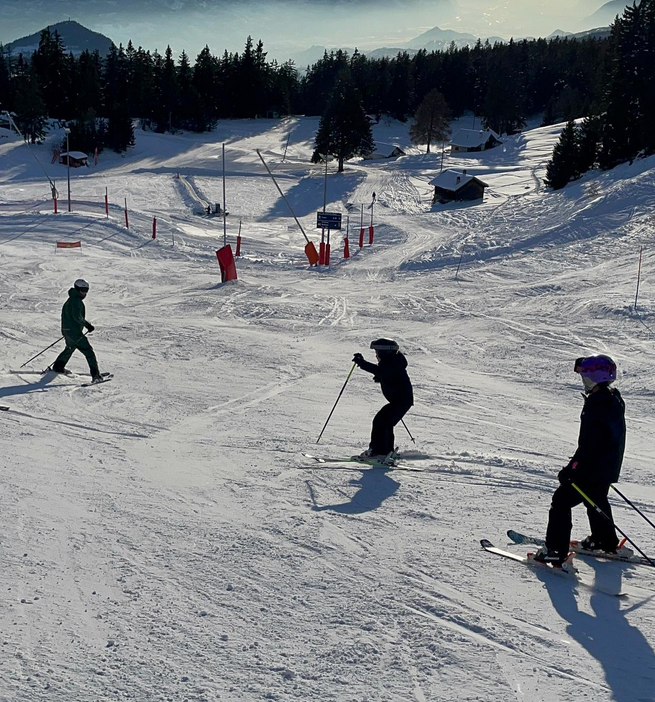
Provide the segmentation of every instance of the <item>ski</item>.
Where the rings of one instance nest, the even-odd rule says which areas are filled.
[[[102,373],[101,376],[101,380],[94,382],[81,383],[80,387],[89,387],[105,383],[113,379],[113,374],[109,373]]]
[[[626,555],[608,553],[603,551],[592,551],[581,548],[580,542],[573,539],[570,543],[570,549],[579,555],[641,565],[653,567],[653,563],[642,557],[637,555],[625,556]],[[522,534],[512,530],[508,530],[507,535],[515,544],[533,544],[537,546],[541,546],[545,545],[545,540],[540,537],[536,537]]]
[[[340,464],[358,464],[361,466],[367,466],[378,469],[393,470],[403,470],[413,472],[425,472],[419,468],[415,468],[398,462],[394,460],[392,463],[383,463],[379,461],[368,459],[361,459],[357,456],[343,457],[322,457],[306,453],[302,453],[303,457],[310,458],[326,468],[330,467],[335,469],[342,468],[354,468],[353,466],[339,465]]]
[[[595,584],[579,574],[572,564],[572,559],[575,554],[570,554],[565,563],[568,567],[558,568],[551,565],[534,560],[531,553],[524,556],[500,549],[494,546],[491,542],[486,539],[482,539],[480,543],[483,549],[488,552],[523,564],[536,569],[553,573],[570,580],[586,588],[612,596],[619,597],[625,597],[627,593],[619,592],[607,589]]]

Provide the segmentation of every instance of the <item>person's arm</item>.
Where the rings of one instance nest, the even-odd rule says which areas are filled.
[[[376,375],[378,374],[379,366],[370,362],[366,361],[361,353],[355,353],[353,357],[353,361],[358,367],[367,372]]]

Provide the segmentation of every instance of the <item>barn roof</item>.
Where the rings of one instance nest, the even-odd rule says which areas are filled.
[[[430,181],[430,185],[453,192],[457,191],[472,181],[476,181],[484,187],[488,187],[488,185],[473,175],[453,170],[454,169],[447,169]]]
[[[88,158],[88,155],[83,152],[79,151],[71,151],[70,154],[71,158],[79,160],[86,159]],[[61,152],[60,157],[68,156],[68,152]]]
[[[490,136],[492,136],[500,142],[500,137],[497,133],[490,129],[484,130],[460,129],[451,140],[451,145],[468,148],[473,148],[482,146],[488,141]]]

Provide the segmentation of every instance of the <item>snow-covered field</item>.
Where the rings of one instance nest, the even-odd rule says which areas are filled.
[[[577,558],[581,572],[629,595],[615,598],[487,554],[479,548],[480,537],[506,547],[508,528],[543,535],[557,472],[576,448],[581,387],[572,370],[575,357],[598,351],[616,358],[627,408],[628,444],[620,489],[653,519],[655,508],[653,413],[655,306],[653,299],[655,158],[588,176],[556,194],[545,190],[541,179],[561,126],[529,130],[490,152],[446,158],[446,167],[465,168],[490,184],[484,203],[432,207],[429,181],[439,170],[441,153],[426,155],[409,146],[405,125],[383,123],[375,127],[376,140],[403,146],[409,155],[392,161],[354,161],[341,176],[329,169],[328,209],[350,216],[352,259],[343,262],[340,237],[333,237],[332,266],[308,269],[302,237],[254,151],[260,148],[315,243],[315,213],[323,204],[323,168],[309,164],[316,120],[222,122],[211,136],[137,134],[137,147],[125,157],[102,153],[97,167],[72,172],[73,213],[66,213],[66,169],[50,163],[48,146],[33,147],[60,191],[59,214],[53,215],[48,183],[24,144],[0,131],[0,402],[12,410],[0,413],[0,694],[1,702],[212,701],[216,700],[482,702],[578,700],[642,702],[655,701],[655,570]],[[355,372],[318,447],[315,440],[351,367],[351,357],[380,335],[396,338],[409,359],[417,403],[405,419],[416,443],[399,427],[396,441],[417,472],[322,468],[301,454],[349,455],[366,447],[373,414],[383,400],[368,374]],[[9,373],[59,336],[59,311],[73,280],[82,275],[92,283],[86,303],[100,366],[117,377],[101,387],[80,388],[81,379]],[[242,220],[243,252],[238,281],[222,285],[214,251],[223,243],[223,221],[194,214],[200,203],[221,202],[221,143],[226,142],[228,241],[233,244]],[[639,515],[614,499],[616,522],[651,555],[655,553],[655,532]],[[377,193],[375,244],[357,250],[362,203],[366,225],[373,191]],[[644,246],[639,307],[633,310],[640,246]],[[588,534],[584,510],[574,513],[574,536]],[[33,372],[52,362],[60,345],[27,366]],[[82,250],[55,251],[56,240],[82,240]],[[84,358],[75,354],[69,368],[86,373]],[[126,231],[121,207],[127,197],[131,229]],[[108,220],[102,207],[106,187],[111,205]],[[153,215],[158,218],[158,239],[150,239]]]

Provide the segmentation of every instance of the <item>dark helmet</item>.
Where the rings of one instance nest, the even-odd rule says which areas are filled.
[[[575,363],[573,370],[584,378],[588,378],[592,384],[605,383],[611,383],[616,380],[617,374],[617,368],[615,363],[612,358],[606,355],[598,355],[594,356],[578,358]]]
[[[88,282],[85,280],[80,278],[75,281],[74,285],[75,289],[76,289],[81,292],[88,292],[90,287]]]
[[[392,340],[382,338],[374,341],[370,343],[370,348],[374,350],[379,354],[393,354],[398,352],[399,348],[398,344]]]

